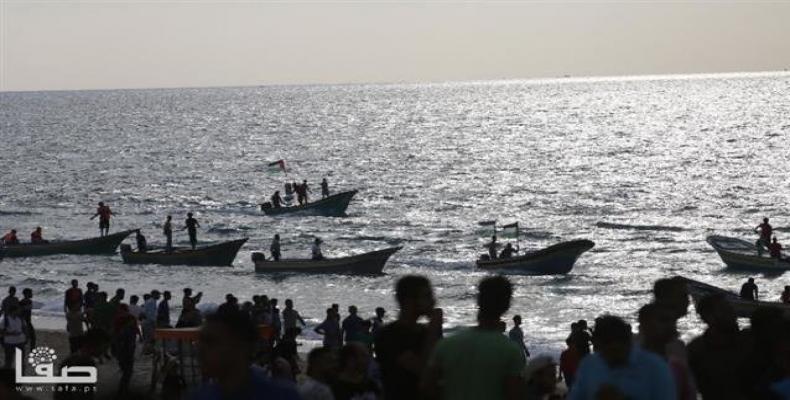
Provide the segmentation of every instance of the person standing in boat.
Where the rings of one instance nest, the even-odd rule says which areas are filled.
[[[491,242],[485,245],[488,249],[488,254],[490,259],[493,260],[497,258],[497,249],[499,245],[497,242],[497,237],[495,233],[492,237]]]
[[[275,193],[271,196],[270,201],[272,205],[272,207],[276,209],[281,207],[283,202],[279,191],[275,191]]]
[[[109,233],[110,219],[113,214],[110,208],[103,203],[99,201],[97,210],[95,214],[91,218],[91,220],[95,219],[98,215],[99,219],[100,236],[107,236]]]
[[[166,238],[166,252],[172,252],[172,233],[173,235],[172,226],[172,216],[168,215],[165,222],[163,226],[163,233]]]
[[[319,238],[315,238],[311,251],[312,255],[312,260],[322,260],[325,258],[324,257],[322,253],[321,246],[322,240]]]
[[[147,241],[144,235],[142,235],[141,231],[137,229],[135,238],[136,240],[137,248],[139,253],[146,253],[147,251]]]
[[[285,192],[285,196],[283,199],[285,204],[289,206],[290,206],[293,200],[294,187],[292,183],[288,182],[286,182],[284,186]]]
[[[44,244],[48,243],[48,241],[43,239],[43,234],[42,229],[41,227],[37,227],[35,231],[31,233],[31,243],[34,244]]]
[[[272,255],[272,260],[275,261],[279,261],[281,257],[280,237],[279,234],[275,234],[271,244],[270,247],[270,251]]]
[[[187,213],[187,218],[185,221],[185,226],[183,229],[188,231],[190,243],[192,250],[195,250],[197,242],[197,229],[200,225],[197,220],[193,217],[193,213]]]
[[[771,258],[781,259],[782,250],[782,246],[774,235],[772,242],[768,245],[769,253]]]
[[[764,218],[762,223],[755,228],[756,231],[759,231],[760,237],[758,240],[758,254],[761,255],[763,247],[767,248],[771,242],[771,238],[773,233],[773,229],[769,222],[769,218]]]
[[[754,301],[758,300],[758,291],[759,291],[758,287],[754,282],[754,278],[749,278],[747,282],[742,285],[740,292],[740,296],[742,299]]]
[[[17,230],[13,229],[5,235],[3,236],[2,240],[3,244],[8,245],[18,245],[19,241],[17,237]]]
[[[321,185],[322,198],[330,197],[328,196],[330,195],[328,182],[326,178],[323,178]]]
[[[504,259],[511,258],[517,251],[518,250],[514,249],[511,243],[508,243],[502,251],[499,256],[500,259]]]

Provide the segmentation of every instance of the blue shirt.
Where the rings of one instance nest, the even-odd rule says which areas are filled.
[[[290,387],[280,383],[274,382],[270,379],[266,377],[265,373],[259,368],[251,367],[249,385],[242,391],[229,396],[224,396],[219,385],[215,383],[206,383],[197,388],[190,398],[192,400],[222,400],[226,399],[241,400],[257,400],[261,399],[284,400],[300,400],[300,397],[294,387]]]
[[[604,359],[598,354],[590,354],[584,358],[576,374],[575,380],[568,400],[593,400],[602,386],[610,385],[616,388],[630,400],[675,400],[677,393],[672,375],[667,363],[657,355],[633,346],[626,365],[616,368],[610,368]]]

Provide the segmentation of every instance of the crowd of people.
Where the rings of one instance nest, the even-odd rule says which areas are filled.
[[[181,311],[173,324],[171,314],[172,293],[157,290],[127,299],[124,289],[117,289],[111,297],[90,281],[83,290],[75,279],[65,293],[63,304],[72,353],[62,365],[84,365],[115,358],[121,371],[118,393],[128,392],[137,352],[136,343],[142,342],[142,354],[152,351],[154,329],[174,327],[201,327],[198,357],[205,383],[193,388],[193,399],[340,399],[525,399],[529,400],[692,399],[790,399],[790,320],[777,308],[757,308],[747,328],[739,327],[734,309],[725,296],[714,293],[698,301],[695,309],[707,327],[704,333],[685,344],[680,338],[676,321],[686,316],[690,303],[686,279],[677,277],[654,282],[652,301],[637,310],[637,332],[621,317],[601,314],[590,327],[585,319],[573,322],[558,361],[547,355],[533,356],[526,347],[520,314],[513,316],[510,330],[503,318],[510,308],[514,287],[504,276],[483,277],[477,288],[477,324],[448,336],[444,334],[442,309],[437,307],[431,282],[423,276],[412,275],[399,278],[394,289],[399,315],[388,322],[386,310],[379,308],[368,319],[352,304],[342,317],[339,304],[332,304],[313,330],[322,337],[322,345],[311,350],[304,361],[298,351],[298,339],[308,324],[289,298],[281,310],[278,299],[259,294],[244,303],[230,293],[220,306],[205,316],[197,306],[204,296],[186,287],[181,297]],[[32,291],[25,289],[21,300],[12,286],[2,302],[2,326],[6,368],[13,367],[15,348],[30,350],[37,344],[31,319]],[[259,325],[269,326],[274,334],[266,340],[260,336]]]

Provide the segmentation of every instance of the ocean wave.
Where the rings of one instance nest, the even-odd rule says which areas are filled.
[[[666,231],[677,232],[684,231],[687,229],[679,227],[660,225],[653,225],[623,224],[603,222],[597,222],[596,227],[608,229],[625,230],[650,231]]]

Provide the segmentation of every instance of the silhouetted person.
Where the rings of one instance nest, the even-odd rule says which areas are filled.
[[[64,311],[68,310],[73,306],[77,306],[78,308],[82,308],[83,298],[83,293],[79,286],[79,282],[75,279],[71,281],[71,287],[65,291],[64,298]]]
[[[759,231],[760,236],[757,243],[758,254],[761,254],[763,247],[767,248],[771,241],[771,238],[773,233],[773,229],[769,222],[769,218],[764,218],[763,221],[755,230]]]
[[[121,376],[118,390],[119,394],[124,394],[129,390],[129,386],[134,369],[134,360],[137,340],[140,335],[139,327],[137,318],[130,313],[127,305],[121,304],[115,317],[113,324],[112,346],[113,354],[117,360],[121,371]]]
[[[339,317],[334,309],[330,308],[326,312],[326,317],[324,321],[314,328],[315,332],[323,336],[323,347],[330,348],[336,349],[342,347],[342,334],[339,322]]]
[[[203,374],[209,380],[198,388],[191,397],[194,400],[247,399],[272,399],[293,400],[300,399],[295,389],[270,380],[261,368],[253,366],[253,359],[256,352],[256,344],[258,340],[258,329],[246,314],[236,311],[214,313],[207,317],[200,334],[200,346],[199,359]]]
[[[271,244],[270,247],[270,251],[272,255],[272,260],[275,261],[279,261],[281,257],[281,249],[280,238],[279,234],[275,234]]]
[[[14,228],[7,233],[7,234],[3,236],[2,240],[4,245],[16,245],[20,244],[20,243],[17,236],[17,232]]]
[[[224,303],[218,307],[217,312],[235,312],[239,311],[238,299],[231,294],[227,294],[225,303]]]
[[[323,178],[323,179],[321,183],[322,199],[323,198],[329,197],[330,194],[328,182],[326,178]]]
[[[521,327],[522,323],[522,319],[520,315],[515,315],[513,318],[513,328],[508,332],[508,336],[516,345],[520,350],[522,355],[525,362],[531,356],[524,341],[524,333]]]
[[[335,400],[372,399],[378,398],[380,391],[376,383],[371,380],[368,376],[370,360],[370,355],[368,349],[360,343],[348,343],[340,350],[340,369],[338,375],[331,385]]]
[[[341,327],[343,334],[345,342],[355,341],[359,341],[359,336],[362,332],[362,327],[363,319],[358,316],[358,310],[356,306],[353,305],[348,308],[349,315],[344,319],[343,319]]]
[[[618,317],[612,316],[604,316],[596,319],[593,334],[595,353],[588,355],[581,363],[568,399],[572,400],[593,399],[676,400],[676,394],[673,378],[667,363],[658,355],[648,352],[633,344],[631,327]]]
[[[464,330],[439,342],[436,347],[423,381],[424,395],[429,398],[457,399],[461,398],[476,399],[519,399],[522,384],[521,375],[525,365],[520,349],[502,333],[501,317],[510,307],[513,289],[511,283],[501,275],[482,279],[478,287],[478,323],[476,327]]]
[[[49,243],[48,241],[43,239],[43,232],[41,227],[37,227],[31,234],[31,243],[34,244],[44,244]]]
[[[166,247],[165,249],[168,253],[173,251],[172,240],[173,231],[172,222],[172,216],[168,215],[162,229],[163,229],[163,233],[166,238]]]
[[[288,329],[300,327],[298,326],[301,325],[301,327],[305,327],[306,323],[297,310],[294,309],[294,305],[292,299],[285,299],[285,308],[282,312],[283,327],[287,331]]]
[[[700,317],[707,327],[702,336],[693,339],[688,346],[689,364],[699,391],[704,400],[728,400],[745,399],[742,383],[743,372],[740,370],[746,358],[746,347],[741,338],[736,315],[734,310],[725,297],[719,294],[715,294],[704,297],[696,305],[696,309]]]
[[[770,257],[778,259],[782,259],[782,247],[780,243],[778,241],[776,237],[774,237],[773,240],[768,246]]]
[[[26,329],[27,343],[29,350],[31,350],[36,347],[36,333],[35,328],[32,323],[33,295],[33,291],[29,288],[25,288],[22,292],[23,297],[19,302],[19,314],[25,323]]]
[[[493,235],[490,242],[485,246],[488,248],[488,254],[490,259],[493,260],[497,258],[497,249],[499,246],[497,242],[497,236]]]
[[[693,380],[690,369],[684,360],[680,360],[668,353],[670,343],[677,340],[676,317],[675,311],[667,307],[655,303],[651,303],[642,307],[638,312],[639,330],[642,348],[657,355],[666,361],[672,373],[678,400],[687,400],[696,399],[696,389],[693,385]]]
[[[16,296],[17,290],[15,286],[10,286],[8,290],[8,295],[4,298],[0,304],[0,314],[5,315],[9,311],[12,306],[18,306],[20,300]]]
[[[273,195],[271,196],[270,201],[272,205],[273,208],[280,208],[282,205],[283,200],[282,199],[279,191],[275,191]]]
[[[325,259],[322,253],[321,246],[322,240],[319,238],[315,238],[311,250],[311,259],[316,261]]]
[[[190,243],[192,250],[195,250],[197,242],[197,229],[200,225],[197,220],[193,218],[193,214],[191,212],[187,214],[187,218],[185,221],[185,228],[188,232]]]
[[[103,202],[99,202],[96,213],[89,219],[94,220],[98,215],[99,219],[99,224],[100,236],[105,236],[109,234],[110,222],[111,217],[113,214],[108,205],[107,207]]]
[[[168,291],[164,291],[162,294],[162,299],[159,303],[157,307],[156,320],[156,328],[170,328],[172,327],[171,323],[169,302],[172,297],[171,293]]]
[[[386,314],[386,310],[382,307],[377,307],[375,310],[375,316],[371,320],[371,334],[374,338],[378,336],[379,331],[384,327],[384,319]]]
[[[147,241],[144,235],[142,235],[141,231],[137,230],[136,233],[135,239],[136,239],[137,248],[138,252],[142,253],[146,253],[147,251]]]
[[[742,285],[740,292],[740,296],[742,299],[755,301],[759,298],[758,293],[758,286],[754,282],[754,278],[749,278],[747,282]]]
[[[512,257],[517,251],[518,250],[514,249],[511,243],[507,243],[504,248],[500,254],[499,258],[502,259],[512,258]]]

